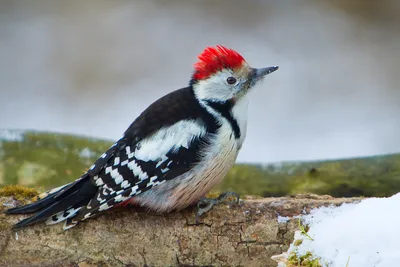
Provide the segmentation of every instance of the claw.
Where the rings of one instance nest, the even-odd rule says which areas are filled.
[[[224,202],[229,198],[231,197],[235,197],[235,201],[227,201],[228,204],[238,204],[240,199],[238,194],[237,194],[233,192],[223,192],[216,198],[208,198],[204,197],[200,199],[197,205],[198,210],[196,214],[196,224],[199,224],[199,217],[204,214],[211,210],[214,206],[220,204]]]

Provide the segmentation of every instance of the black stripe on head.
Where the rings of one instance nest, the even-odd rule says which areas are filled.
[[[235,101],[233,100],[229,100],[225,102],[215,102],[211,100],[207,100],[205,101],[207,105],[208,106],[219,113],[225,118],[227,119],[231,126],[234,133],[235,139],[239,139],[241,135],[241,132],[238,124],[236,119],[233,117],[232,113],[232,109],[235,103]]]

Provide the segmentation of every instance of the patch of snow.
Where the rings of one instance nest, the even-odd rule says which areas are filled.
[[[344,204],[339,207],[325,207],[312,210],[310,214],[302,217],[303,223],[309,225],[310,228],[307,234],[313,239],[303,236],[303,241],[299,247],[291,245],[289,252],[296,250],[298,255],[303,255],[310,251],[315,256],[321,259],[321,265],[332,267],[389,267],[400,266],[400,215],[399,211],[400,203],[400,193],[388,198],[372,198],[366,199],[358,203]]]
[[[280,216],[280,214],[277,218],[278,223],[284,223],[288,222],[291,218],[286,216]]]
[[[12,130],[0,129],[0,140],[7,141],[23,141],[24,137],[24,132],[22,131],[16,130]]]

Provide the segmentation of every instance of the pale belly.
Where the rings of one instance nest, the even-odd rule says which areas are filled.
[[[133,204],[143,206],[155,211],[166,212],[173,210],[180,210],[196,202],[211,190],[211,188],[220,182],[235,163],[238,153],[242,141],[236,140],[233,136],[230,131],[225,131],[226,135],[220,134],[214,145],[206,153],[207,160],[201,163],[187,173],[173,179],[157,186],[131,199]]]

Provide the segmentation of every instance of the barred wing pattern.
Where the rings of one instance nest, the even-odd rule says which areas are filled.
[[[14,226],[15,229],[27,226],[45,220],[47,224],[52,224],[67,220],[64,228],[68,229],[80,221],[90,217],[151,189],[188,171],[199,163],[202,159],[202,151],[204,147],[210,146],[212,138],[221,126],[214,117],[203,108],[196,99],[192,87],[186,87],[168,94],[156,101],[140,114],[138,118],[129,126],[123,137],[98,159],[88,171],[74,182],[54,189],[46,193],[36,202],[7,210],[7,214],[35,213],[34,215],[21,221]]]
[[[188,171],[193,167],[202,159],[198,152],[202,150],[201,147],[207,144],[209,138],[206,129],[201,121],[185,120],[177,123],[167,128],[162,128],[150,137],[139,142],[133,146],[126,144],[123,140],[116,143],[115,148],[111,147],[109,151],[113,155],[105,153],[98,161],[98,164],[103,164],[102,159],[107,160],[99,172],[91,177],[92,181],[98,188],[96,195],[90,200],[88,204],[80,209],[74,217],[68,219],[66,227],[75,225],[78,221],[86,219],[102,211],[108,210],[116,205],[125,201],[158,185],[174,178]],[[99,170],[95,163],[91,170]],[[56,215],[52,217],[53,221],[59,221]]]

